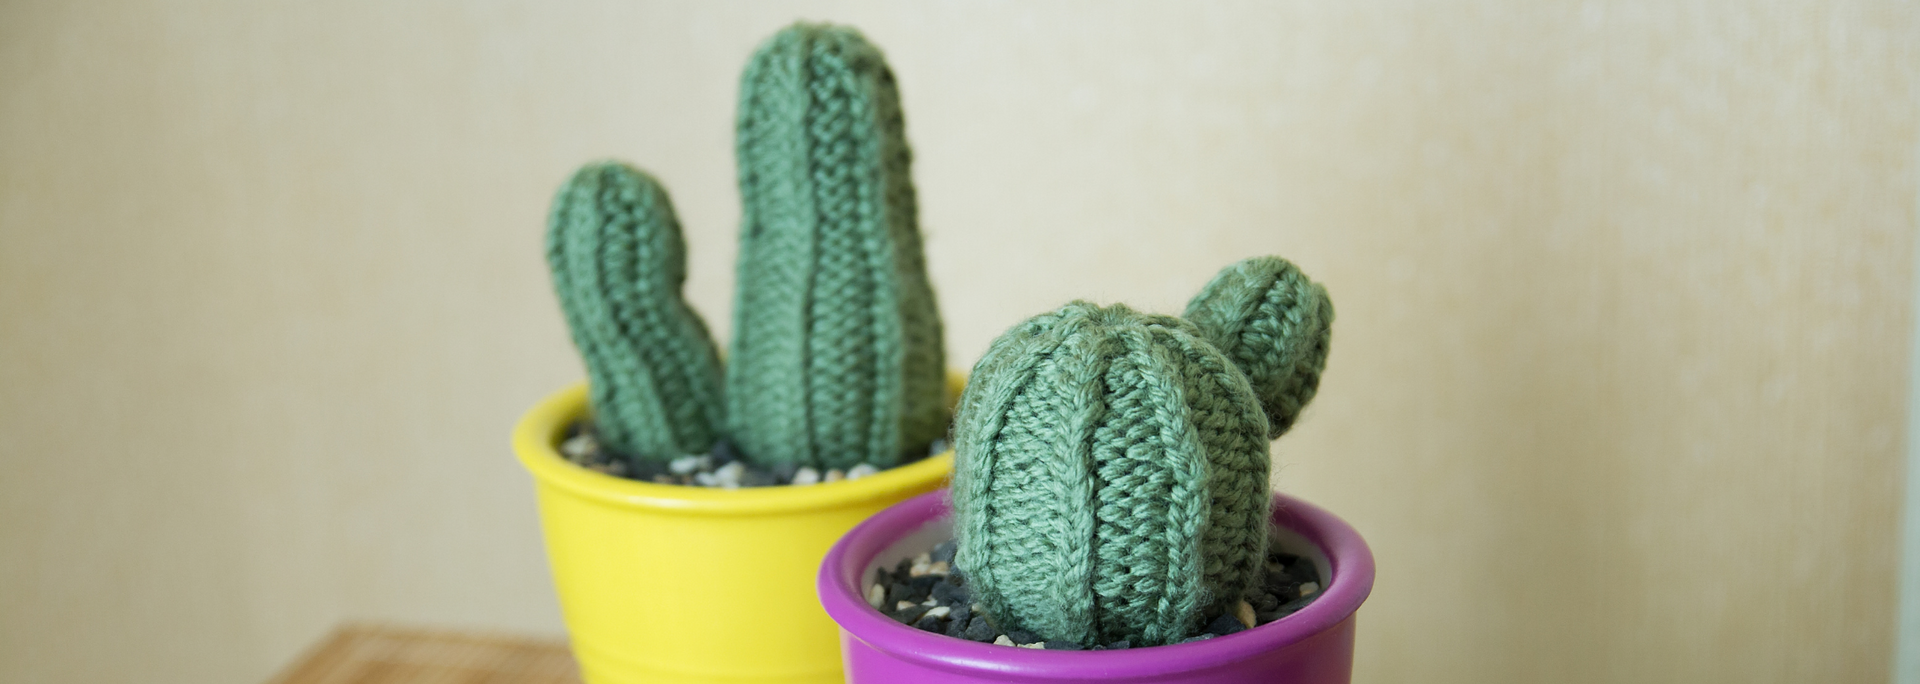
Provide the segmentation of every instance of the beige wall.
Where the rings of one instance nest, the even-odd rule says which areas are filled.
[[[527,478],[509,458],[505,435],[518,410],[581,373],[552,303],[538,251],[545,201],[573,165],[601,155],[634,160],[667,180],[691,234],[691,297],[724,335],[736,217],[729,135],[736,72],[756,40],[800,15],[856,23],[888,50],[904,87],[933,269],[956,360],[970,363],[1006,325],[1077,296],[1174,310],[1222,264],[1256,253],[1283,253],[1330,287],[1339,309],[1335,349],[1319,401],[1278,449],[1277,486],[1333,507],[1369,537],[1382,569],[1360,625],[1359,682],[1881,682],[1888,675],[1916,204],[1916,12],[1913,3],[1484,2],[760,4],[233,3],[212,7],[10,1],[0,9],[0,680],[12,682],[252,682],[264,677],[339,620],[362,619],[558,634]]]

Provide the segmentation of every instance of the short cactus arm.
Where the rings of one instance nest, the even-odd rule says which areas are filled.
[[[894,79],[879,51],[851,28],[797,24],[774,36],[756,52],[742,78],[737,135],[739,181],[744,207],[731,357],[728,366],[728,433],[744,455],[757,462],[843,467],[863,462],[889,467],[940,437],[947,428],[942,333],[923,257],[903,124]]]
[[[556,292],[574,340],[586,364],[597,429],[602,441],[615,450],[637,458],[661,459],[708,451],[718,438],[724,412],[720,364],[706,327],[680,295],[685,277],[685,247],[678,222],[665,190],[645,173],[614,161],[589,164],[574,174],[558,192],[549,217],[547,256]]]
[[[1268,416],[1270,438],[1278,438],[1292,427],[1303,407],[1314,398],[1327,357],[1334,311],[1325,289],[1307,278],[1297,267],[1281,258],[1269,256],[1248,259],[1223,269],[1188,305],[1185,315],[1244,372]]]

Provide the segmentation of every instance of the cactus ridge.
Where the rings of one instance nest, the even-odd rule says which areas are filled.
[[[1291,428],[1302,409],[1315,396],[1329,347],[1334,310],[1324,288],[1310,281],[1297,267],[1280,257],[1266,256],[1244,260],[1221,271],[1188,305],[1184,316],[1209,332],[1209,339],[1241,368],[1251,383],[1268,413],[1271,437],[1278,438]]]
[[[961,563],[987,611],[1000,625],[1016,624],[1046,638],[1091,643],[1127,639],[1149,644],[1175,641],[1197,627],[1202,616],[1250,587],[1264,551],[1268,460],[1265,419],[1243,377],[1190,323],[1173,317],[1141,314],[1121,305],[1104,308],[1078,301],[1002,337],[982,362],[999,365],[990,373],[978,366],[956,429],[958,457],[953,493]]]
[[[888,467],[941,436],[947,426],[942,333],[923,260],[908,148],[894,79],[880,52],[852,28],[797,23],[773,37],[756,52],[742,78],[736,147],[744,208],[731,358],[726,371],[728,433],[747,457],[764,464],[790,462],[844,468],[862,462]]]
[[[682,298],[686,259],[683,236],[668,196],[655,180],[637,169],[615,162],[595,162],[580,168],[558,192],[549,217],[546,255],[565,318],[588,370],[590,395],[600,439],[615,450],[638,457],[665,459],[685,453],[703,453],[713,446],[723,423],[722,385],[718,355],[703,323]]]

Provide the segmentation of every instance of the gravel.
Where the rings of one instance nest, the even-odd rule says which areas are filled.
[[[1134,647],[1128,640],[1090,646],[1065,640],[1045,640],[1023,629],[998,630],[971,599],[963,574],[950,566],[956,548],[953,541],[945,541],[928,552],[900,560],[893,568],[877,568],[865,592],[868,602],[897,622],[939,635],[982,643],[1050,650],[1120,650]],[[1266,559],[1262,581],[1238,602],[1206,622],[1203,630],[1177,643],[1188,643],[1232,634],[1277,620],[1310,604],[1321,592],[1320,576],[1311,561],[1292,554],[1272,551]]]
[[[605,474],[652,483],[725,489],[793,485],[808,485],[860,479],[883,472],[878,467],[863,463],[846,470],[834,469],[823,471],[810,467],[783,464],[769,468],[760,468],[744,461],[729,442],[721,439],[707,454],[687,454],[663,461],[634,458],[601,446],[590,422],[582,422],[571,426],[559,446],[560,453],[569,461],[584,468]],[[944,440],[938,440],[929,447],[928,456],[944,452],[947,448]]]

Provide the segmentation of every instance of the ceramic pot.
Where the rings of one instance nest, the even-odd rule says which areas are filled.
[[[585,383],[551,394],[524,414],[515,429],[512,442],[519,459],[534,477],[545,542],[572,648],[586,682],[591,684],[744,682],[824,684],[842,682],[836,628],[816,599],[813,582],[820,561],[834,541],[860,521],[890,505],[941,486],[951,469],[951,452],[859,479],[828,484],[727,490],[646,483],[598,473],[569,463],[556,448],[568,428],[588,412]]]
[[[907,499],[860,524],[833,546],[821,565],[817,583],[821,603],[840,627],[841,648],[849,684],[899,683],[946,684],[1002,682],[1215,684],[1255,682],[1298,684],[1344,684],[1350,681],[1356,612],[1371,591],[1375,573],[1371,552],[1356,531],[1332,514],[1297,499],[1275,494],[1272,519],[1275,545],[1316,562],[1322,578],[1331,577],[1319,598],[1294,614],[1243,632],[1186,644],[1107,651],[1050,651],[985,644],[928,633],[896,622],[868,605],[861,591],[877,569],[926,550],[951,537],[950,511],[944,490]]]

